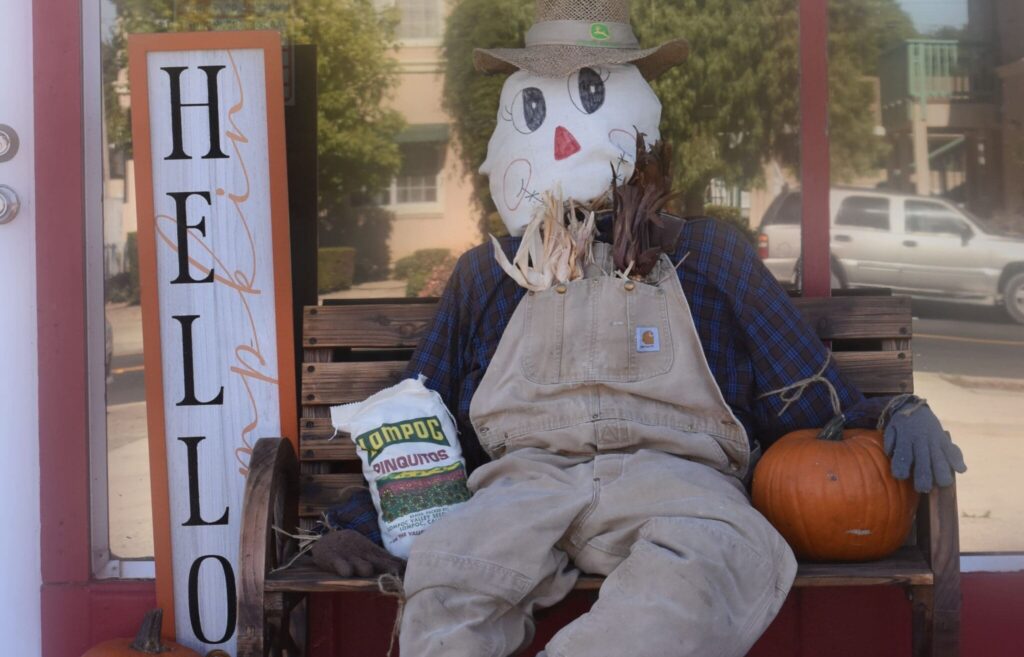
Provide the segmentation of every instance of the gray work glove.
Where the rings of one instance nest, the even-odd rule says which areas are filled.
[[[322,570],[334,573],[343,578],[356,577],[368,577],[384,574],[398,575],[404,571],[405,561],[392,555],[359,532],[351,529],[328,531],[315,542],[311,551],[314,562]]]
[[[887,411],[888,419],[884,432],[884,449],[891,459],[891,472],[896,479],[908,479],[913,468],[914,486],[919,493],[929,493],[935,485],[945,487],[954,484],[954,472],[963,473],[967,470],[960,448],[953,443],[950,434],[943,429],[939,420],[922,399],[909,395],[902,399],[897,398]]]

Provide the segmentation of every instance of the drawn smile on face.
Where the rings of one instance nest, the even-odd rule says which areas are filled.
[[[509,77],[503,89],[497,123],[481,173],[490,177],[491,195],[511,235],[520,235],[530,221],[536,208],[542,206],[545,193],[560,193],[563,199],[589,203],[608,193],[613,174],[620,177],[631,175],[635,138],[633,127],[647,134],[649,143],[657,139],[661,108],[657,98],[637,69],[629,64],[605,67],[587,67],[561,78],[547,78],[520,71]]]

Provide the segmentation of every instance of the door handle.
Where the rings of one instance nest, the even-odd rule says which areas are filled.
[[[841,235],[835,235],[833,239],[837,242],[851,242],[853,241],[852,237],[848,235],[844,235],[840,234]]]
[[[20,207],[20,201],[15,191],[7,185],[0,185],[0,226],[9,223],[17,216]]]
[[[905,240],[903,243],[904,246],[909,247],[917,247],[919,243],[913,240]]]

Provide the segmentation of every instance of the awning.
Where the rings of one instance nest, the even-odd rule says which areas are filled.
[[[407,126],[408,127],[396,136],[396,142],[400,144],[436,142],[448,142],[450,131],[449,124],[417,124]]]

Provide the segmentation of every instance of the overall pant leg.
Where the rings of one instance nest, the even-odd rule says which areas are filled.
[[[795,575],[796,563],[790,549],[773,527],[751,506],[736,480],[704,466],[663,454],[643,451],[622,457],[621,475],[601,487],[599,503],[572,541],[579,547],[573,558],[583,571],[609,575],[592,610],[559,632],[546,647],[546,657],[666,657],[740,657],[747,652],[781,608]]]
[[[592,467],[586,458],[569,458],[534,450],[522,450],[478,469],[468,481],[474,497],[431,527],[413,543],[404,583],[406,598],[400,630],[400,646],[402,657],[507,657],[533,640],[533,610],[556,603],[572,590],[578,575],[565,552],[555,547],[580,512],[592,501]]]

